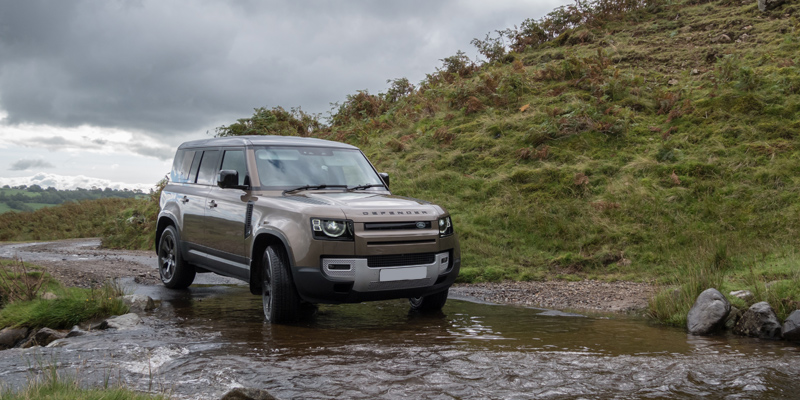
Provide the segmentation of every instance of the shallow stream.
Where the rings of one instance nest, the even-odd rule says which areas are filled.
[[[51,364],[89,385],[122,382],[138,389],[165,392],[179,398],[218,398],[231,388],[240,386],[266,389],[278,398],[430,398],[434,399],[643,398],[796,398],[800,390],[800,347],[782,342],[771,342],[730,336],[706,338],[688,336],[681,330],[650,325],[645,321],[624,318],[606,319],[541,310],[449,300],[442,314],[431,316],[410,314],[406,300],[320,307],[316,316],[294,326],[272,326],[262,322],[260,297],[251,295],[245,286],[225,285],[194,286],[186,291],[173,291],[160,287],[131,285],[132,290],[162,300],[159,310],[145,316],[145,325],[133,330],[92,334],[62,341],[55,347],[0,351],[0,382],[16,387]]]

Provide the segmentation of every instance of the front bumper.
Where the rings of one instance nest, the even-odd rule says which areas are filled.
[[[322,257],[320,267],[298,267],[293,270],[294,281],[301,298],[311,303],[353,303],[357,302],[426,296],[446,290],[454,283],[460,269],[461,259],[457,251],[450,250],[441,252],[428,254],[416,254],[378,257],[374,256],[356,256],[346,257],[338,256]]]

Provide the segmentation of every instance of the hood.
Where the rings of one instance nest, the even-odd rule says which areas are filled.
[[[416,215],[421,219],[436,218],[443,212],[441,208],[426,201],[405,197],[392,195],[369,193],[356,193],[352,192],[340,193],[326,193],[306,192],[296,196],[301,196],[313,201],[339,207],[349,219],[381,219],[385,220],[400,217],[406,219],[408,215]]]

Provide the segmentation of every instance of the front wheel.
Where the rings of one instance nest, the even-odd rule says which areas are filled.
[[[449,289],[441,292],[426,296],[418,297],[409,299],[412,310],[422,312],[433,312],[440,311],[446,303],[448,295]]]
[[[301,302],[292,282],[288,269],[288,264],[281,250],[270,246],[265,250],[263,258],[262,289],[262,299],[263,309],[266,321],[272,323],[282,323],[294,321],[299,317]]]
[[[173,226],[167,226],[162,233],[159,241],[158,254],[159,271],[161,280],[166,287],[174,289],[184,289],[191,285],[195,277],[196,272],[193,267],[182,260],[179,245],[177,232]]]

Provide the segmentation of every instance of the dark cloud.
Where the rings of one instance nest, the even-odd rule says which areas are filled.
[[[35,168],[55,168],[55,166],[48,162],[40,159],[22,159],[24,160],[19,160],[12,164],[9,170],[14,171],[18,171],[31,170]]]
[[[492,30],[506,28],[527,18],[537,18],[554,8],[558,2],[523,2],[500,7],[503,2],[409,0],[401,2],[367,1],[328,2],[239,0],[226,2],[120,1],[99,0],[67,1],[30,0],[0,2],[0,108],[8,113],[7,124],[29,123],[69,126],[87,125],[128,129],[156,136],[206,131],[251,114],[254,107],[302,106],[305,111],[326,112],[330,104],[361,88],[376,92],[386,89],[386,80],[405,76],[417,82],[441,63],[437,60],[470,48],[469,41]]]

